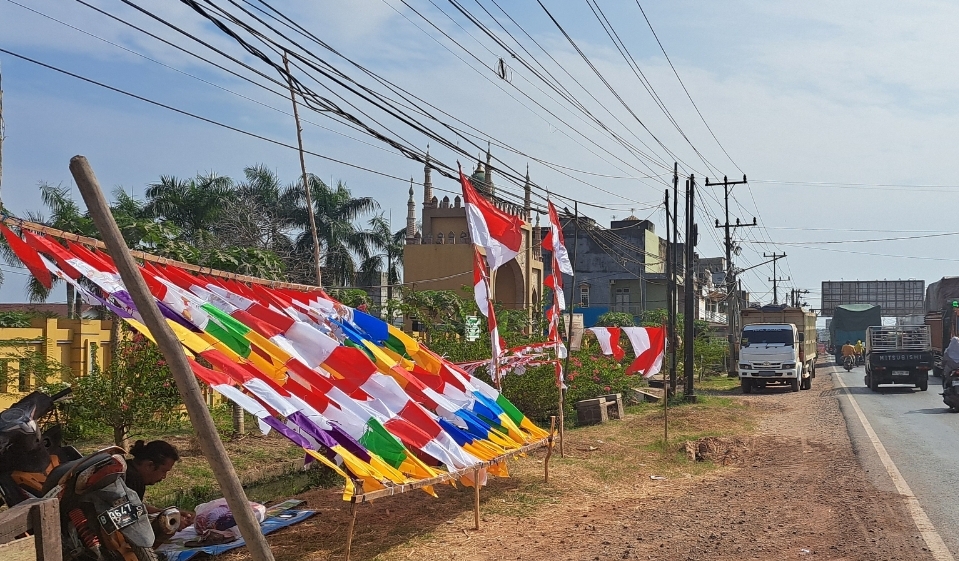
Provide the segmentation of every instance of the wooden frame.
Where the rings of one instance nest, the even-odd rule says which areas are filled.
[[[503,462],[512,457],[519,456],[540,448],[547,447],[547,452],[544,464],[544,478],[547,483],[549,479],[549,462],[552,452],[555,428],[555,418],[553,418],[553,425],[547,438],[532,443],[511,451],[490,461],[481,462],[468,468],[446,473],[436,477],[419,480],[411,483],[395,486],[367,493],[356,494],[351,498],[350,517],[347,534],[346,547],[346,561],[350,559],[352,543],[358,510],[358,505],[378,499],[397,495],[425,487],[457,480],[468,474],[472,475],[474,483],[474,530],[480,530],[480,487],[478,483],[480,470],[495,464]],[[361,483],[357,482],[358,488]]]
[[[32,499],[21,503],[8,510],[0,512],[0,544],[4,544],[12,541],[22,534],[32,531],[34,535],[37,561],[62,561],[62,550],[60,528],[60,516],[59,501],[53,497],[46,499]]]

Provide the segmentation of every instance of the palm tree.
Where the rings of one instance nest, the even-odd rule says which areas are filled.
[[[370,238],[370,255],[360,263],[359,274],[363,285],[371,285],[379,283],[380,275],[385,270],[387,278],[387,301],[393,301],[393,287],[401,282],[400,273],[402,266],[402,257],[406,234],[406,227],[391,233],[389,221],[381,214],[370,219],[367,232]]]
[[[292,257],[294,247],[289,235],[295,228],[292,216],[295,205],[295,196],[283,188],[276,174],[263,164],[245,168],[244,172],[246,180],[236,185],[233,193],[225,201],[225,206],[214,227],[214,232],[224,246],[251,248],[270,251],[288,260]]]
[[[359,256],[362,261],[370,255],[370,234],[357,228],[354,220],[379,208],[377,201],[370,197],[354,198],[345,184],[340,181],[335,188],[331,188],[315,175],[309,174],[308,179],[313,204],[321,257],[325,278],[331,286],[352,286],[356,276],[356,263],[353,256]],[[302,182],[289,186],[285,195],[294,202],[291,214],[292,223],[301,230],[295,241],[295,246],[300,275],[307,282],[316,282],[312,236],[309,229],[309,221]],[[302,266],[307,264],[312,270]]]
[[[194,179],[182,180],[172,176],[161,176],[160,182],[149,185],[145,193],[147,200],[144,210],[149,215],[161,220],[170,222],[182,229],[185,240],[197,246],[206,246],[214,242],[210,231],[225,208],[225,202],[235,189],[233,182],[229,177],[216,175],[211,173],[207,175],[197,175]]]

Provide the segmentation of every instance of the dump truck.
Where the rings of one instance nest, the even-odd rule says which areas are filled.
[[[912,385],[925,392],[928,388],[928,374],[933,368],[934,362],[929,325],[913,325],[911,326],[869,326],[866,331],[865,383],[872,391],[878,391],[881,384],[907,384]]]
[[[934,375],[942,376],[942,354],[953,336],[959,335],[959,281],[959,277],[944,277],[937,281],[927,286],[924,303],[925,315],[924,324],[929,326],[931,346],[934,358]]]
[[[748,308],[741,311],[741,324],[743,328],[740,341],[738,371],[743,393],[750,393],[753,388],[762,388],[772,384],[788,384],[794,392],[811,388],[811,380],[815,375],[815,366],[817,354],[816,314],[798,307],[778,306],[766,306],[759,308]]]
[[[846,340],[853,344],[859,341],[866,341],[866,329],[871,326],[882,326],[881,306],[869,304],[846,304],[836,306],[830,325],[830,338],[837,365],[842,363],[841,350]]]

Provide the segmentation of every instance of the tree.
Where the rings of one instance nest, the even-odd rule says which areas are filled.
[[[146,213],[162,221],[169,221],[181,229],[183,235],[189,243],[201,248],[215,242],[211,234],[212,228],[224,210],[227,197],[234,192],[234,182],[228,177],[211,173],[206,175],[197,175],[194,179],[182,180],[172,176],[161,176],[160,182],[149,185],[145,193],[147,202],[144,208]]]
[[[402,266],[402,258],[405,241],[406,231],[405,227],[395,232],[390,232],[390,224],[384,215],[380,214],[370,219],[368,230],[371,254],[360,264],[359,277],[363,286],[379,285],[381,273],[386,272],[387,292],[387,301],[391,301],[393,297],[393,288],[401,282],[400,273]]]
[[[357,228],[354,220],[379,208],[379,204],[371,197],[354,198],[344,182],[338,182],[335,188],[331,188],[315,175],[309,174],[308,181],[313,204],[322,265],[326,284],[334,286],[350,286],[354,284],[356,273],[355,254],[363,260],[369,257],[371,235]],[[291,214],[292,222],[301,231],[295,240],[298,268],[296,272],[304,282],[316,282],[313,245],[305,199],[305,193],[302,183],[296,183],[288,187],[289,195],[295,203]]]
[[[74,386],[74,413],[88,422],[98,423],[112,428],[115,444],[126,449],[130,438],[137,429],[154,428],[160,429],[167,428],[180,418],[180,397],[175,383],[157,346],[138,332],[128,337],[121,338],[114,358],[106,372],[96,363],[89,374],[76,379]]]

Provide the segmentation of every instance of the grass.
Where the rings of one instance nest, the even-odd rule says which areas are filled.
[[[740,383],[738,377],[731,377],[722,375],[720,376],[707,376],[697,382],[695,387],[698,389],[715,392],[731,392],[740,387]]]

